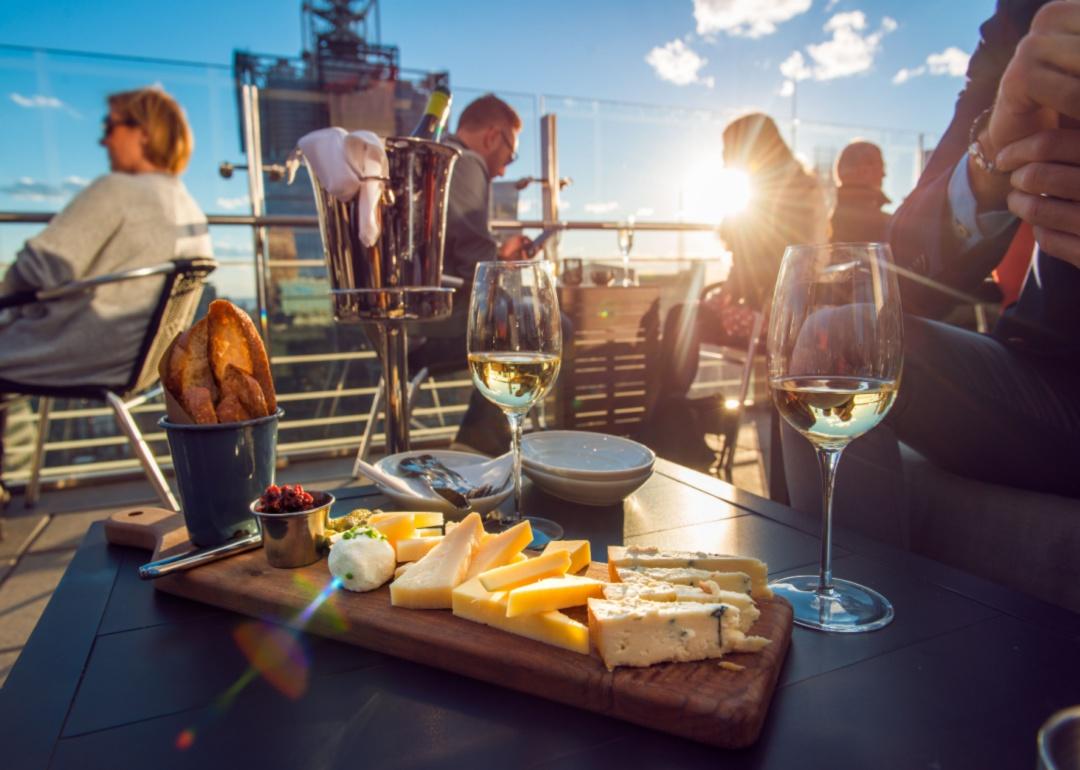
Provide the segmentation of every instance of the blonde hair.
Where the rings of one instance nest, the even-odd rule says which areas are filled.
[[[782,137],[774,120],[763,113],[749,113],[735,119],[726,126],[723,132],[723,142],[726,155],[730,154],[739,164],[748,166],[751,172],[774,168],[797,161]]]
[[[144,130],[148,139],[144,152],[146,159],[155,166],[167,170],[170,174],[178,175],[186,168],[194,147],[194,139],[182,108],[173,97],[157,86],[112,94],[107,97],[109,107],[123,120],[130,120]]]

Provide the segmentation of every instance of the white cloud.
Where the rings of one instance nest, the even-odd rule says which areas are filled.
[[[800,51],[795,51],[781,64],[780,69],[787,81],[781,88],[781,95],[789,95],[793,90],[795,81],[811,78],[821,81],[850,76],[869,70],[881,48],[883,37],[897,29],[898,23],[890,17],[884,17],[876,30],[870,32],[865,14],[860,10],[834,14],[822,28],[832,36],[822,43],[806,45],[806,51],[810,60],[810,65]]]
[[[775,32],[778,25],[810,10],[812,0],[694,0],[694,15],[697,25],[697,34],[706,35],[722,32],[732,36],[761,37]]]
[[[913,78],[928,74],[936,76],[965,77],[970,55],[958,48],[950,46],[939,53],[934,53],[927,56],[925,63],[912,68],[902,68],[894,75],[892,82],[899,85]]]
[[[224,210],[229,211],[241,208],[250,205],[248,196],[244,195],[232,198],[218,197],[216,201],[217,206]]]
[[[648,207],[643,207],[636,210],[635,216],[640,218],[643,217],[652,217],[655,213],[655,209]]]
[[[89,180],[75,176],[65,177],[59,184],[53,184],[42,180],[38,180],[28,177],[22,177],[9,184],[0,187],[0,194],[5,194],[15,199],[39,202],[61,202],[69,198],[89,184]]]
[[[32,109],[61,109],[65,104],[57,98],[37,94],[30,96],[25,96],[16,92],[12,92],[9,96],[13,102],[22,107]]]
[[[931,75],[945,75],[953,77],[964,77],[967,70],[970,55],[956,47],[949,47],[940,53],[932,54],[927,57],[927,64]]]
[[[787,98],[793,96],[795,92],[795,82],[792,80],[784,80],[780,88],[777,93],[780,97]]]
[[[683,86],[697,83],[712,88],[715,80],[711,77],[701,77],[699,72],[708,61],[687,46],[682,40],[676,39],[660,47],[653,48],[644,59],[661,79]]]
[[[600,214],[609,213],[618,209],[620,205],[615,201],[607,201],[603,202],[597,202],[587,203],[584,205],[584,209],[587,213],[596,214]]]
[[[10,100],[20,107],[27,109],[58,110],[63,110],[76,117],[81,117],[81,114],[61,100],[55,97],[38,94],[28,96],[17,92],[11,92],[9,95]]]

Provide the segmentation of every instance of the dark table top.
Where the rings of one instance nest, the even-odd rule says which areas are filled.
[[[107,545],[100,523],[91,528],[0,694],[0,768],[188,767],[331,768],[514,767],[623,767],[1028,768],[1035,766],[1035,734],[1054,710],[1080,702],[1080,617],[930,561],[837,531],[834,572],[881,590],[896,606],[896,622],[875,634],[830,636],[797,628],[762,736],[747,750],[724,751],[314,636],[302,636],[311,674],[305,694],[293,701],[262,680],[243,677],[249,666],[231,636],[241,616],[154,591],[135,574],[148,553]],[[653,478],[621,507],[591,508],[564,503],[531,488],[525,509],[561,520],[568,538],[589,538],[599,560],[609,544],[636,543],[754,555],[767,560],[774,575],[817,571],[817,523],[793,511],[662,460]],[[373,506],[381,502],[369,487],[338,491],[341,507]]]

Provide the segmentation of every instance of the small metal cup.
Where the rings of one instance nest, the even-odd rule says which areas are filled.
[[[322,557],[321,547],[325,540],[325,532],[330,510],[336,499],[331,494],[324,492],[311,492],[316,501],[314,506],[304,511],[285,513],[269,513],[258,510],[259,499],[252,502],[250,508],[260,522],[263,545],[269,565],[278,568],[294,568],[310,565]]]

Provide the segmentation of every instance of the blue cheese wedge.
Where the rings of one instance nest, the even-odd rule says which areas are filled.
[[[603,586],[604,599],[673,602],[722,603],[738,608],[740,615],[739,629],[745,632],[750,629],[760,616],[760,611],[751,597],[746,592],[723,590],[713,581],[701,581],[697,586],[679,585],[658,581],[648,581],[643,580],[634,582],[608,583]]]
[[[744,572],[719,572],[702,569],[684,567],[680,568],[616,568],[616,575],[619,582],[632,583],[650,583],[661,582],[681,586],[696,586],[703,581],[711,581],[723,590],[742,593],[749,595],[753,587],[753,582],[750,576]]]
[[[767,639],[746,636],[740,629],[739,608],[721,603],[656,602],[627,600],[588,599],[588,616],[590,640],[609,671],[618,666],[642,667],[664,662],[683,662],[718,658],[729,652],[756,651],[769,643]]]
[[[770,598],[772,593],[768,586],[767,564],[753,558],[713,554],[702,552],[664,550],[654,546],[608,546],[608,563],[611,582],[620,581],[617,569],[631,569],[637,571],[644,569],[669,569],[680,568],[701,570],[718,573],[744,572],[751,580],[750,594],[755,598]]]

